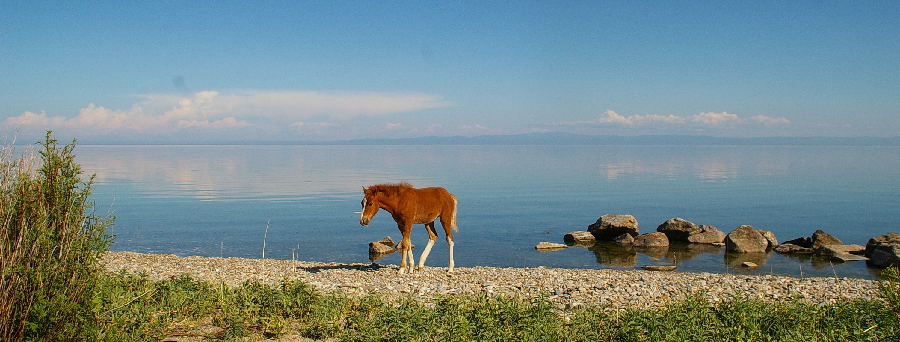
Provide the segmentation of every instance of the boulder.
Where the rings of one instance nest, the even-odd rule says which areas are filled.
[[[666,234],[662,232],[656,232],[635,236],[632,245],[635,247],[664,247],[669,246],[669,241]]]
[[[724,241],[726,234],[723,232],[718,230],[715,226],[709,225],[699,225],[700,232],[689,236],[687,241],[691,243],[711,244],[720,243]]]
[[[568,246],[564,244],[553,243],[547,242],[541,242],[535,246],[535,249],[542,250],[547,250],[558,249],[567,248]]]
[[[385,254],[394,252],[396,250],[393,248],[394,242],[389,236],[381,240],[369,243],[369,254]]]
[[[822,246],[827,245],[843,245],[844,243],[840,240],[831,235],[826,233],[821,230],[817,230],[811,237],[812,246],[811,246],[814,250],[818,249]]]
[[[762,230],[758,230],[758,231],[762,236],[766,238],[769,243],[767,249],[771,249],[776,247],[778,244],[777,238],[775,236],[773,232]]]
[[[880,267],[900,267],[900,243],[893,243],[876,246],[868,260],[872,265]]]
[[[766,252],[769,244],[769,242],[766,238],[750,225],[743,225],[726,235],[725,242],[726,248],[726,252],[739,253],[762,253]]]
[[[805,248],[811,249],[812,247],[812,241],[810,237],[801,237],[795,239],[784,242],[784,244],[790,244]]]
[[[620,245],[629,245],[633,244],[634,240],[635,240],[633,236],[629,234],[626,233],[619,236],[613,239],[613,243],[614,242]]]
[[[865,254],[869,259],[870,264],[881,267],[887,267],[889,266],[900,267],[900,233],[890,233],[885,235],[872,238],[866,245]]]
[[[837,253],[830,256],[829,259],[835,261],[843,262],[858,261],[866,261],[870,259],[865,256],[847,253]]]
[[[811,254],[815,251],[808,247],[804,247],[791,243],[785,243],[781,244],[774,248],[775,252],[783,254],[790,254],[794,253],[803,254]]]
[[[567,243],[582,243],[582,244],[595,242],[596,240],[595,236],[591,233],[587,231],[574,231],[564,235],[564,241]]]
[[[837,254],[864,254],[865,247],[858,245],[824,245],[814,251],[817,255],[829,257],[833,256]]]
[[[638,222],[632,215],[609,214],[601,216],[594,224],[589,225],[587,230],[593,234],[598,240],[608,241],[623,234],[630,234],[631,236],[635,236],[639,235]]]
[[[875,248],[880,245],[887,245],[893,243],[900,243],[900,233],[893,232],[884,235],[871,238],[868,242],[866,246],[865,252],[865,256],[870,257]]]
[[[665,234],[670,241],[688,242],[690,236],[701,232],[701,229],[693,223],[676,217],[677,218],[672,218],[661,224],[657,228],[657,232],[661,232]]]

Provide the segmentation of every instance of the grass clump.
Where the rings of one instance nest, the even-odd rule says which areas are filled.
[[[112,218],[97,216],[88,211],[92,205],[88,202],[93,177],[84,182],[80,177],[82,172],[73,155],[74,143],[60,147],[48,132],[39,149],[40,163],[32,148],[20,158],[13,158],[14,146],[5,146],[0,153],[0,340],[9,341],[36,340],[88,340],[96,334],[96,326],[93,315],[95,287],[102,270],[98,263],[100,254],[108,249],[111,239],[104,231],[112,224]]]
[[[253,282],[234,288],[194,281],[186,277],[153,282],[144,277],[120,274],[108,276],[103,283],[100,299],[106,309],[100,317],[102,341],[157,341],[168,335],[202,336],[209,340],[257,340],[290,336],[300,336],[321,340],[354,341],[889,341],[900,340],[900,318],[896,293],[900,288],[896,271],[882,282],[883,295],[879,298],[831,304],[815,304],[796,299],[773,303],[752,299],[738,299],[730,302],[712,303],[699,294],[660,308],[616,310],[605,307],[585,307],[563,315],[546,300],[532,302],[501,297],[438,295],[430,305],[407,298],[388,300],[381,296],[349,297],[339,293],[320,294],[304,283],[289,281],[277,286],[268,286]]]

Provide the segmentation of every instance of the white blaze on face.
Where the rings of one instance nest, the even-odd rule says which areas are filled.
[[[364,196],[364,198],[362,202],[362,209],[360,215],[360,221],[362,221],[364,216],[365,208],[367,204],[367,200]]]

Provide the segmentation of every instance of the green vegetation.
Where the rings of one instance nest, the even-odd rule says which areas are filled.
[[[896,301],[900,288],[896,268],[886,272],[888,278],[881,282],[883,298],[826,305],[817,305],[795,300],[778,303],[767,303],[756,300],[741,300],[713,305],[698,295],[659,309],[618,311],[600,307],[586,307],[563,316],[546,301],[531,302],[482,296],[441,296],[428,305],[409,299],[389,301],[377,296],[354,298],[337,293],[319,294],[301,282],[286,282],[277,287],[247,283],[237,289],[195,281],[186,277],[161,281],[151,281],[141,276],[117,274],[104,278],[99,295],[100,341],[155,341],[172,334],[202,335],[211,340],[230,340],[276,338],[289,334],[324,340],[357,341],[801,341],[877,341],[900,340],[900,302]]]
[[[35,169],[33,154],[13,161],[11,149],[5,150],[0,161],[0,211],[3,215],[0,233],[0,341],[40,340],[157,341],[169,335],[191,335],[213,340],[254,340],[295,335],[324,340],[357,341],[793,341],[877,341],[900,340],[900,273],[895,269],[884,270],[880,298],[819,306],[796,300],[774,303],[746,299],[713,305],[699,294],[660,309],[618,311],[602,307],[586,307],[563,314],[545,300],[533,302],[498,297],[476,296],[439,296],[430,305],[407,298],[392,300],[377,296],[358,298],[336,293],[321,294],[305,283],[287,281],[276,287],[250,282],[236,288],[202,282],[185,277],[153,282],[145,276],[103,273],[97,261],[111,241],[104,232],[113,219],[88,213],[91,181],[80,181],[80,170],[73,157],[74,142],[60,149],[49,133],[40,150],[42,163]]]
[[[97,263],[100,254],[108,249],[111,239],[104,232],[112,222],[112,218],[96,216],[86,211],[91,207],[87,200],[91,192],[92,179],[85,182],[80,179],[80,166],[74,162],[74,142],[61,148],[48,132],[40,150],[41,162],[37,165],[33,149],[28,151],[20,158],[13,158],[14,148],[7,145],[0,153],[0,245],[0,340],[9,341],[32,340],[89,340],[97,333],[93,317],[95,287],[102,270]]]

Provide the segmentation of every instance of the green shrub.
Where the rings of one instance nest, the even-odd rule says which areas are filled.
[[[80,177],[82,172],[73,155],[75,142],[60,148],[49,131],[40,146],[40,165],[35,165],[36,159],[33,150],[26,151],[20,159],[13,158],[14,146],[6,146],[0,155],[0,262],[0,340],[9,341],[34,340],[89,340],[96,332],[94,313],[94,293],[98,277],[102,271],[98,260],[108,248],[112,240],[105,232],[114,218],[97,216],[87,211],[92,207],[88,201],[93,177],[84,182]]]

